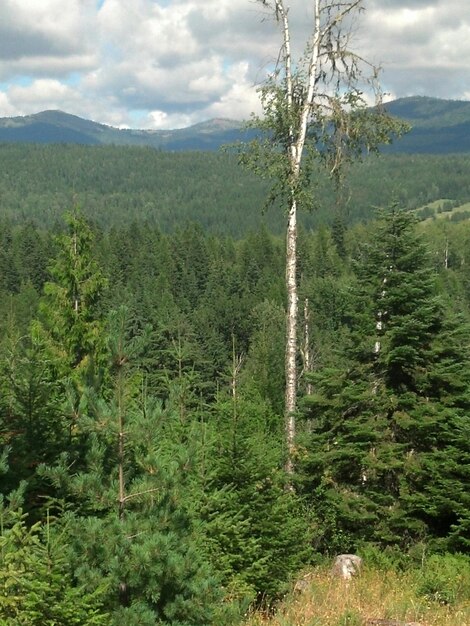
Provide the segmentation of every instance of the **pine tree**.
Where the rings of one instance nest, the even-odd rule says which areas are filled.
[[[44,471],[74,504],[71,538],[76,576],[89,589],[103,581],[107,590],[105,605],[112,617],[111,624],[152,625],[156,623],[198,625],[209,624],[218,610],[216,603],[220,598],[217,582],[202,554],[181,483],[185,474],[186,455],[174,446],[167,450],[168,440],[162,436],[165,423],[180,419],[160,402],[147,398],[143,390],[142,376],[136,365],[147,340],[146,335],[132,336],[126,310],[122,308],[109,316],[109,350],[111,357],[111,371],[114,384],[111,396],[105,401],[90,394],[86,403],[86,411],[81,418],[81,429],[87,445],[86,455],[72,476],[68,470],[71,461],[65,457],[59,466]]]

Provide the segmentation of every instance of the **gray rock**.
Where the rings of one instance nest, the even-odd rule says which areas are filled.
[[[344,580],[350,580],[353,576],[357,576],[360,572],[362,565],[362,558],[353,554],[343,554],[337,556],[334,561],[331,573],[334,577],[343,579]]]

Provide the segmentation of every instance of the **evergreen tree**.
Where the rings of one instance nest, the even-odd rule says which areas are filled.
[[[103,335],[102,312],[99,307],[100,298],[106,286],[106,282],[93,256],[93,233],[83,217],[75,214],[67,216],[67,233],[58,237],[59,252],[50,268],[51,280],[44,285],[44,295],[40,304],[40,323],[35,325],[37,332],[41,333],[56,364],[58,376],[70,376],[73,372],[76,382],[92,373],[103,354]]]
[[[272,410],[249,385],[239,386],[241,360],[234,358],[229,378],[230,394],[222,393],[214,407],[211,422],[213,429],[213,448],[207,461],[203,496],[200,507],[203,533],[211,561],[220,573],[230,595],[242,603],[252,601],[269,605],[287,591],[290,580],[308,559],[307,525],[302,515],[300,502],[292,491],[286,489],[285,473],[280,469],[284,460],[282,418],[273,414]]]
[[[465,487],[468,476],[468,450],[466,442],[470,426],[466,413],[469,399],[468,355],[461,349],[463,336],[469,337],[467,325],[459,329],[436,299],[436,286],[421,238],[416,233],[411,215],[394,208],[382,221],[358,267],[358,278],[361,289],[352,326],[347,369],[323,369],[312,376],[313,392],[305,401],[312,431],[306,438],[309,452],[305,460],[306,482],[324,528],[318,541],[344,549],[353,549],[359,540],[372,540],[403,545],[428,536],[446,538],[453,532],[456,543],[460,527],[465,534],[465,513],[468,503]]]
[[[88,592],[83,585],[77,584],[71,564],[69,544],[66,539],[67,535],[65,516],[60,519],[53,519],[48,513],[45,522],[33,522],[22,510],[27,483],[23,481],[9,492],[2,483],[0,495],[0,623],[15,626],[40,626],[44,624],[92,626],[108,626],[109,620],[103,607],[104,587],[101,583]],[[0,478],[9,473],[8,455],[13,453],[7,445],[0,456]]]
[[[111,623],[128,625],[164,623],[185,626],[210,624],[219,609],[216,604],[220,597],[217,584],[198,547],[197,535],[180,484],[185,472],[185,455],[169,456],[165,449],[168,440],[161,436],[163,423],[173,418],[162,405],[143,396],[142,377],[134,363],[146,344],[145,336],[130,336],[126,309],[120,309],[110,315],[109,346],[114,387],[112,395],[107,401],[90,396],[86,404],[88,410],[81,416],[81,428],[87,447],[83,467],[72,476],[67,471],[70,461],[66,457],[58,467],[45,471],[75,504],[71,537],[76,576],[89,590],[103,580],[107,590],[105,605],[111,616]]]
[[[43,235],[41,236],[32,222],[28,222],[15,233],[14,241],[15,253],[15,262],[18,272],[20,282],[30,282],[39,294],[47,277],[47,251],[46,253],[47,238]]]
[[[64,388],[55,377],[55,373],[44,346],[39,338],[33,334],[29,337],[20,335],[13,320],[11,320],[4,338],[0,358],[0,443],[9,447],[10,455],[8,471],[2,478],[2,492],[7,493],[12,489],[17,488],[21,481],[27,481],[28,486],[24,504],[27,511],[35,510],[35,516],[42,505],[42,496],[49,491],[36,474],[37,465],[47,461],[52,463],[70,441],[70,424],[63,410],[64,398]]]
[[[106,587],[101,583],[94,589],[87,590],[84,585],[75,583],[69,559],[69,547],[64,541],[64,528],[56,529],[51,522],[43,525],[39,522],[28,528],[26,517],[20,511],[8,511],[3,508],[0,512],[1,523],[0,540],[0,623],[12,626],[41,626],[45,624],[53,624],[59,626],[107,626],[111,622],[103,607]]]
[[[252,390],[256,390],[263,402],[268,402],[276,415],[282,415],[283,407],[284,362],[283,355],[283,337],[285,333],[285,315],[281,305],[269,301],[264,301],[255,306],[251,316],[253,320],[254,328],[246,361],[246,365],[242,373],[242,383]]]

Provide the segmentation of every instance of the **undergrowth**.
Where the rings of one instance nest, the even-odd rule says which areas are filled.
[[[277,609],[275,613],[255,612],[247,619],[247,626],[364,626],[368,620],[386,619],[426,626],[470,626],[470,561],[469,557],[445,555],[431,557],[419,567],[405,569],[382,569],[375,567],[365,567],[360,576],[350,581],[335,580],[330,576],[328,567],[319,567],[307,572],[303,578],[302,593],[292,592]]]

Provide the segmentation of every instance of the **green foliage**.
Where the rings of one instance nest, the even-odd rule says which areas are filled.
[[[392,138],[410,130],[408,125],[387,114],[380,104],[381,98],[377,83],[377,70],[367,63],[350,48],[350,36],[343,38],[342,29],[348,19],[360,13],[363,8],[360,2],[317,3],[314,10],[315,16],[300,56],[296,57],[292,54],[290,41],[292,24],[295,18],[282,2],[271,3],[260,0],[264,8],[278,25],[280,32],[279,58],[275,69],[258,89],[262,112],[261,116],[253,115],[248,127],[261,130],[261,134],[248,144],[239,144],[239,162],[265,180],[269,179],[271,186],[266,205],[279,202],[286,212],[298,207],[310,209],[318,206],[318,181],[324,175],[338,183],[342,181],[345,167],[370,152],[377,152],[379,144],[389,144]],[[372,90],[377,96],[376,107],[370,108],[363,93]]]
[[[469,283],[470,226],[440,221],[419,225],[396,209],[374,225],[300,231],[300,305],[308,299],[310,373],[302,381],[311,387],[295,452],[299,474],[294,480],[297,496],[283,488],[282,417],[284,299],[282,242],[265,229],[251,232],[240,241],[210,235],[189,223],[171,234],[149,223],[122,224],[104,233],[91,224],[65,232],[57,239],[39,229],[2,224],[0,260],[0,443],[9,448],[2,457],[1,493],[13,509],[23,506],[28,517],[4,517],[3,548],[19,577],[22,594],[1,597],[16,604],[14,610],[43,611],[51,604],[57,624],[74,622],[60,619],[74,602],[83,623],[148,624],[224,624],[240,618],[250,599],[266,605],[282,595],[299,568],[315,554],[358,550],[371,563],[405,569],[433,551],[468,552],[470,546],[469,455]],[[73,255],[69,254],[74,231],[84,238],[79,265],[87,307],[80,319],[71,318],[61,296],[73,282]],[[435,572],[423,585],[423,595],[442,589],[446,603],[463,594]],[[49,505],[59,519],[47,523],[47,501],[60,495],[65,505]],[[408,162],[389,159],[399,179]],[[39,292],[45,279],[48,284],[38,321]],[[382,166],[369,162],[364,170],[372,179]],[[381,330],[376,327],[378,311],[385,313]],[[20,261],[28,245],[32,256]],[[110,289],[95,289],[107,280]]]
[[[29,513],[34,508],[37,512],[41,505],[41,497],[49,491],[36,474],[37,466],[45,461],[53,462],[69,442],[70,422],[64,411],[64,391],[51,363],[48,354],[40,340],[35,336],[20,336],[14,325],[10,326],[4,338],[3,349],[0,355],[0,443],[7,446],[10,451],[8,468],[1,480],[1,489],[4,494],[16,488],[21,481],[28,480],[24,506]]]
[[[354,549],[358,541],[376,541],[384,545],[397,544],[404,548],[430,534],[438,546],[463,545],[467,535],[466,512],[470,503],[464,486],[468,478],[468,450],[465,443],[468,438],[468,353],[460,348],[468,343],[468,324],[456,321],[436,300],[437,284],[432,275],[424,247],[416,233],[411,217],[394,209],[373,233],[372,243],[363,253],[357,270],[359,287],[355,312],[352,316],[351,342],[344,347],[347,354],[346,366],[321,368],[310,377],[314,392],[304,400],[310,426],[304,438],[308,453],[303,460],[306,481],[323,531],[323,549],[342,537],[348,549]]]
[[[110,624],[109,617],[103,608],[106,589],[103,581],[99,581],[94,589],[86,589],[84,585],[76,584],[69,560],[69,547],[65,541],[66,531],[59,523],[35,524],[28,528],[25,517],[20,510],[14,511],[1,508],[0,560],[0,623],[15,626],[41,626],[46,623],[55,626],[104,626]]]
[[[59,375],[69,375],[73,372],[78,377],[91,369],[100,356],[102,333],[102,324],[100,324],[99,300],[106,286],[106,282],[92,254],[92,232],[84,218],[76,215],[70,215],[67,219],[67,234],[59,237],[57,257],[50,268],[51,280],[44,285],[44,296],[40,304],[41,324],[37,326],[37,331],[42,334],[53,359],[57,362]]]
[[[203,527],[211,560],[221,573],[230,593],[242,600],[247,597],[261,603],[270,603],[287,590],[287,583],[309,556],[307,529],[300,502],[295,495],[285,488],[285,478],[279,469],[282,459],[279,420],[258,400],[243,396],[219,401],[215,407],[212,419],[217,426],[213,451],[209,465],[203,504]]]
[[[342,614],[337,622],[337,626],[359,626],[363,623],[363,619],[361,615],[357,611],[349,609]]]
[[[434,554],[425,560],[418,581],[418,593],[429,600],[444,604],[454,605],[458,603],[470,601],[470,561],[468,557],[461,554],[456,554],[452,555],[448,554],[442,555]]]
[[[104,602],[112,617],[112,624],[150,624],[156,621],[181,626],[209,624],[215,619],[214,615],[223,613],[218,606],[221,596],[217,582],[199,548],[194,524],[184,499],[183,478],[188,454],[164,435],[170,423],[178,423],[181,416],[172,406],[165,407],[142,396],[142,379],[135,364],[147,341],[145,334],[133,335],[129,327],[126,309],[122,308],[110,315],[108,341],[114,387],[108,400],[93,397],[91,391],[85,410],[80,417],[80,430],[87,443],[82,469],[69,474],[70,459],[64,457],[60,466],[42,470],[75,504],[75,512],[71,519],[73,530],[71,537],[75,572],[78,580],[90,589],[103,580],[108,591]]]
[[[358,554],[362,557],[367,568],[383,571],[402,571],[409,568],[414,565],[416,560],[420,566],[423,561],[423,553],[424,545],[419,543],[412,547],[409,552],[405,552],[397,545],[388,546],[381,548],[376,544],[366,543],[358,546]]]
[[[284,361],[283,346],[283,341],[285,334],[285,314],[282,308],[274,302],[264,301],[253,308],[252,315],[254,322],[254,328],[251,338],[250,346],[242,376],[242,381],[247,387],[256,391],[260,397],[270,402],[272,408],[277,415],[281,415],[283,408]]]
[[[46,230],[57,229],[64,211],[78,204],[88,218],[106,230],[128,228],[133,222],[144,223],[167,234],[188,221],[196,222],[207,232],[239,238],[267,223],[271,232],[280,234],[284,226],[283,214],[274,208],[264,215],[260,212],[267,195],[267,183],[241,169],[232,155],[203,153],[174,154],[144,149],[113,146],[99,147],[64,145],[39,146],[1,144],[0,149],[0,231],[2,244],[0,254],[0,288],[5,283],[18,289],[18,278],[40,281],[44,270],[44,255],[48,255],[51,245]],[[371,219],[374,205],[385,207],[395,200],[408,209],[417,209],[443,198],[462,204],[470,199],[467,155],[448,155],[442,156],[407,154],[365,158],[363,163],[352,164],[344,181],[345,187],[340,199],[324,175],[317,172],[311,182],[315,190],[315,213],[302,213],[301,220],[307,229],[329,223],[339,213],[349,224]],[[34,243],[27,257],[28,268],[17,251],[13,225],[19,225]],[[131,260],[123,250],[122,264]],[[29,259],[34,257],[34,266],[29,266]],[[305,206],[313,205],[310,197]]]

